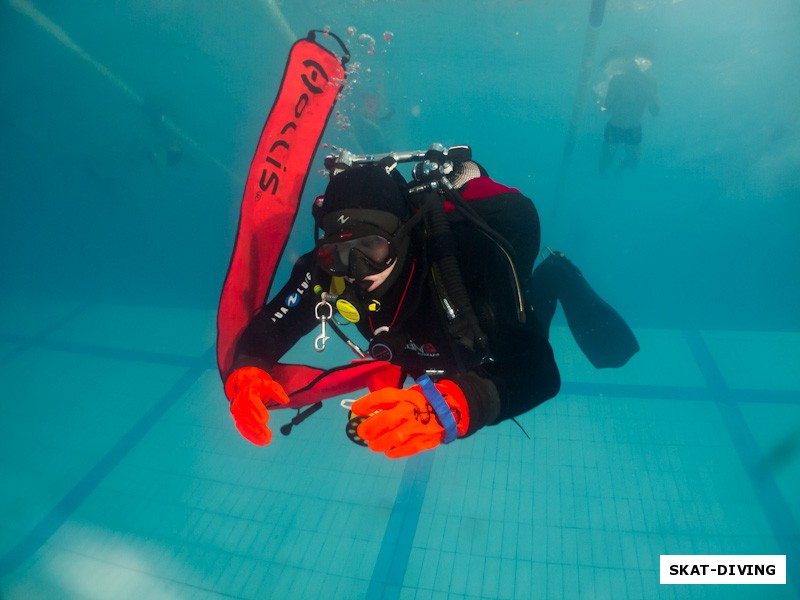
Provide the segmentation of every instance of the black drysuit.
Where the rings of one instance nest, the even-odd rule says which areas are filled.
[[[357,325],[361,334],[370,341],[374,356],[398,365],[414,378],[427,371],[433,379],[451,379],[461,388],[469,405],[470,419],[468,435],[480,428],[522,414],[558,393],[560,378],[546,332],[533,310],[532,291],[527,287],[539,247],[539,220],[533,203],[519,192],[493,182],[486,176],[468,183],[462,191],[470,207],[507,240],[513,251],[514,271],[498,245],[455,210],[448,214],[463,282],[488,342],[488,361],[485,352],[474,352],[456,343],[448,333],[440,296],[435,287],[422,237],[412,236],[410,252],[403,264],[401,274],[380,301],[380,309],[362,318]],[[316,285],[329,290],[331,276],[318,268],[311,251],[296,261],[289,280],[251,321],[238,342],[233,367],[256,366],[268,372],[295,343],[319,325],[314,310],[320,298],[312,291]],[[517,313],[517,288],[521,289],[525,316],[522,323]],[[513,270],[519,282],[515,286]]]

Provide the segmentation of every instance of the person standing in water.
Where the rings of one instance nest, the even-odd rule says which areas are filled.
[[[605,174],[613,162],[618,144],[625,144],[625,156],[619,168],[637,168],[641,152],[642,130],[641,121],[646,108],[652,116],[658,116],[660,109],[656,79],[644,72],[650,63],[646,60],[638,61],[634,59],[627,63],[623,72],[614,75],[609,82],[608,89],[602,109],[611,113],[605,128],[603,148],[599,164],[601,174]]]

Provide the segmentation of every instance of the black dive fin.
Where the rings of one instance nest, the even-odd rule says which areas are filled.
[[[619,314],[593,290],[577,267],[561,253],[552,252],[534,271],[530,282],[531,298],[535,313],[547,332],[556,308],[556,300],[560,301],[570,329],[577,343],[585,355],[596,368],[614,368],[623,366],[640,348],[632,331]]]

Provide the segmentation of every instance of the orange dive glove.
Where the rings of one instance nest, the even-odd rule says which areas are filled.
[[[454,381],[442,380],[434,384],[426,375],[416,380],[418,384],[408,389],[384,388],[366,395],[352,404],[351,411],[358,416],[368,416],[357,428],[358,435],[367,442],[372,451],[385,453],[388,458],[406,457],[451,441],[466,434],[469,424],[469,409],[463,393]]]
[[[287,404],[290,399],[280,384],[273,380],[271,376],[263,370],[256,367],[242,367],[232,372],[225,382],[225,393],[231,403],[230,408],[235,424],[240,434],[255,445],[263,446],[269,444],[273,435],[267,425],[270,416],[265,405],[270,402],[276,402],[280,404]]]

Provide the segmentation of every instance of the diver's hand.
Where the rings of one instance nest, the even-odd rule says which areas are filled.
[[[235,370],[227,379],[225,385],[225,392],[230,402],[230,410],[236,426],[241,435],[255,445],[263,446],[269,444],[272,438],[272,433],[266,425],[270,417],[265,405],[270,402],[276,402],[280,404],[287,404],[290,400],[280,384],[273,380],[269,374],[263,370],[255,367],[245,367]]]
[[[418,384],[408,389],[384,388],[366,395],[352,404],[351,411],[358,416],[369,416],[357,428],[358,435],[367,442],[370,449],[376,452],[384,452],[388,458],[406,457],[437,446],[445,440],[445,430],[436,413],[422,391]],[[453,381],[443,380],[435,384],[437,388],[442,394],[456,421],[458,436],[463,436],[467,431],[469,423],[468,405],[462,391]]]

